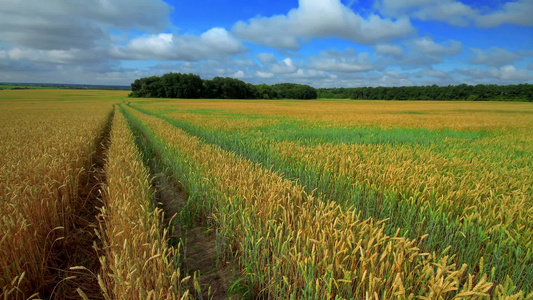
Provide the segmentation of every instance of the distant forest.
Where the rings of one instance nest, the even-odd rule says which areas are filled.
[[[379,87],[335,88],[322,88],[316,89],[308,85],[289,83],[285,83],[270,85],[264,84],[254,85],[234,78],[224,77],[216,77],[211,80],[204,80],[194,74],[169,73],[164,75],[141,78],[134,81],[131,85],[130,97],[179,98],[193,99],[198,98],[221,99],[355,99],[382,100],[435,100],[458,101],[464,100],[473,101],[520,101],[533,102],[533,84],[505,85],[469,85],[465,84],[444,86],[431,85],[425,86]]]
[[[317,99],[317,90],[311,86],[291,83],[286,83],[271,85],[264,84],[254,85],[234,78],[224,77],[216,77],[211,80],[203,80],[197,75],[191,74],[169,73],[160,77],[155,76],[137,79],[131,85],[131,92],[130,97],[180,98],[194,99],[197,98],[220,99]]]
[[[474,86],[465,84],[460,85],[438,86],[437,85],[425,86],[380,87],[340,88],[322,88],[318,89],[318,98],[345,99],[393,100],[442,100],[453,101],[457,100],[480,101],[522,101],[533,102],[533,84],[504,85],[487,85],[479,84]]]

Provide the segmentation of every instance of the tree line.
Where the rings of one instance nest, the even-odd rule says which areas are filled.
[[[423,86],[381,87],[335,88],[322,88],[316,89],[308,85],[289,83],[284,83],[271,85],[263,84],[254,85],[234,78],[226,77],[216,77],[210,80],[205,80],[194,74],[168,73],[161,76],[146,77],[135,80],[131,85],[131,97],[177,98],[242,99],[340,99],[396,100],[442,100],[453,101],[458,100],[481,101],[522,101],[533,102],[533,84],[504,85],[486,84],[470,85],[465,84],[444,86],[433,85]]]
[[[485,84],[472,85],[462,84],[460,85],[438,86],[437,85],[419,86],[385,87],[369,87],[347,88],[321,88],[317,90],[319,98],[348,99],[390,100],[446,100],[450,101],[455,100],[482,101],[522,101],[533,102],[533,84],[504,85]]]
[[[317,99],[317,92],[315,88],[307,85],[288,83],[270,85],[264,84],[255,85],[244,82],[238,79],[227,77],[216,77],[211,80],[204,80],[194,74],[168,73],[161,76],[156,76],[141,78],[134,81],[131,85],[131,90],[130,97],[178,98],[196,99],[197,98],[220,99]]]

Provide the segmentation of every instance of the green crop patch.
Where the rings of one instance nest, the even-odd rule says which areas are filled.
[[[296,141],[306,145],[317,145],[325,143],[338,144],[381,144],[385,143],[390,144],[418,144],[427,145],[439,143],[446,139],[465,139],[472,140],[482,138],[487,133],[477,132],[471,132],[448,130],[411,129],[407,128],[382,129],[380,128],[363,128],[357,127],[349,128],[327,127],[310,127],[302,124],[286,123],[282,125],[263,128],[259,129],[259,134],[263,136],[271,138],[277,141]]]

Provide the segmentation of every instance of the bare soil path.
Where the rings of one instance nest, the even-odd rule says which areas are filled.
[[[199,299],[229,299],[228,290],[234,277],[232,267],[228,265],[224,266],[217,263],[215,237],[215,233],[207,231],[200,221],[196,221],[191,228],[184,228],[177,222],[172,222],[171,240],[181,238],[183,241],[184,262],[183,266],[185,271],[192,276],[196,271],[198,275],[197,279],[201,287],[202,293],[200,294],[196,293],[191,281],[190,291]],[[178,214],[187,202],[188,195],[178,183],[171,183],[166,175],[158,170],[153,166],[151,166],[154,176],[154,183],[156,187],[157,195],[157,200],[160,202],[165,214],[165,220],[168,224],[176,214]]]

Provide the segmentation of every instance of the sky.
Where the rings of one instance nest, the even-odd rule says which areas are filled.
[[[253,84],[291,82],[327,87],[392,86],[470,84],[504,84],[533,83],[533,0],[484,0],[298,0],[291,1],[273,0],[101,0],[84,1],[62,0],[0,0],[0,82],[54,83],[128,85],[138,78],[174,72],[199,74],[204,80],[217,76],[237,78]]]

